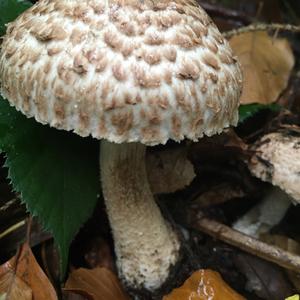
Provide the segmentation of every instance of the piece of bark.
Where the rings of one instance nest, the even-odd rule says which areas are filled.
[[[154,194],[171,193],[175,192],[184,188],[189,185],[196,176],[194,170],[192,163],[188,159],[186,150],[182,148],[176,148],[157,152],[151,152],[147,154],[146,161],[147,174],[151,189]]]

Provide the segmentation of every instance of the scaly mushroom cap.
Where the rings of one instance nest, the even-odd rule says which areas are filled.
[[[62,0],[41,0],[9,25],[1,47],[0,58],[0,74],[1,94],[14,106],[28,117],[34,117],[37,121],[60,129],[71,130],[82,136],[90,135],[99,139],[103,138],[116,143],[138,141],[150,145],[165,143],[169,138],[178,141],[187,138],[196,141],[205,134],[209,136],[222,131],[223,128],[237,123],[237,110],[242,80],[240,68],[228,44],[206,13],[193,1],[165,1],[113,0],[109,1],[91,0],[72,1]]]
[[[300,202],[300,137],[289,134],[291,133],[286,134],[277,132],[278,133],[271,133],[264,136],[251,147],[255,152],[249,163],[249,167],[253,175],[265,181],[271,182],[273,185],[278,186],[298,202]]]

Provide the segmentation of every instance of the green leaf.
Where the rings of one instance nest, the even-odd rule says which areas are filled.
[[[280,110],[280,106],[277,104],[267,104],[269,105],[258,104],[254,103],[254,104],[241,105],[239,108],[239,124],[243,123],[245,120],[251,117],[260,111],[265,110],[278,111]]]
[[[32,6],[32,5],[33,4],[28,1],[24,0],[0,0],[0,36],[4,34],[6,30],[5,24],[6,24],[12,21],[25,10]]]
[[[63,269],[65,271],[67,263],[69,245],[80,227],[92,213],[96,203],[100,185],[98,170],[98,142],[90,138],[82,138],[72,133],[54,129],[37,123],[34,119],[28,119],[9,105],[7,101],[0,98],[0,150],[6,152],[6,165],[9,169],[9,177],[15,191],[21,194],[21,198],[26,204],[31,214],[38,217],[46,229],[52,232],[60,250]]]

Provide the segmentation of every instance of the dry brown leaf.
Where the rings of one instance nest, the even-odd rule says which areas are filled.
[[[81,293],[84,292],[92,296],[94,300],[130,300],[129,296],[125,293],[116,275],[109,270],[105,268],[101,268],[89,269],[81,268],[71,272],[65,286],[65,290],[68,291],[69,290],[73,292],[80,291]]]
[[[265,31],[256,31],[235,36],[230,39],[230,44],[234,52],[238,57],[242,67],[244,79],[244,84],[243,91],[240,102],[243,104],[255,103],[268,104],[275,102],[281,93],[287,86],[290,74],[295,62],[294,56],[290,46],[286,39],[279,39],[270,37]]]
[[[277,246],[281,248],[297,255],[300,255],[300,243],[286,236],[278,235],[265,234],[261,236],[260,235],[260,239],[270,244]],[[300,273],[297,273],[290,270],[286,270],[286,274],[287,273],[290,280],[298,292],[300,292]]]
[[[5,300],[8,295],[10,300],[17,300],[21,299],[26,300],[32,300],[32,291],[30,287],[24,282],[19,278],[16,276],[12,270],[12,266],[10,265],[10,261],[8,261],[0,267],[0,296],[5,296],[4,298]]]
[[[164,296],[163,300],[187,300],[191,299],[196,300],[241,300],[246,299],[238,294],[225,283],[219,273],[208,269],[206,270],[200,270],[193,273],[191,277],[187,279],[183,285],[179,288],[175,289],[168,295]]]
[[[219,204],[224,203],[235,198],[241,198],[245,196],[245,194],[242,189],[238,185],[234,185],[228,182],[222,182],[224,183],[217,184],[212,187],[208,190],[199,195],[193,202],[193,208],[199,208],[197,209],[208,207]]]
[[[7,262],[0,267],[0,295],[6,293],[10,300],[30,299],[47,300],[57,300],[56,292],[46,276],[38,264],[34,257],[28,244],[24,243],[20,248],[19,252]]]
[[[247,280],[245,287],[246,290],[257,295],[260,299],[264,299],[281,300],[292,294],[293,290],[288,280],[282,270],[277,266],[256,256],[243,253],[238,253],[234,258],[234,263],[236,267],[244,276]]]
[[[95,300],[94,297],[86,292],[79,289],[75,289],[73,290],[69,289],[67,290],[63,290],[63,299],[66,300]]]
[[[300,244],[296,241],[286,236],[281,235],[277,235],[265,234],[260,236],[260,239],[265,242],[279,247],[290,252],[295,254],[300,255]]]

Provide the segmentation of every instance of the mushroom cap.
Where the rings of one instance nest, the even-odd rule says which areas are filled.
[[[91,135],[99,140],[103,138],[116,143],[137,141],[149,145],[164,144],[169,138],[178,141],[186,138],[196,141],[204,135],[210,136],[231,125],[236,125],[238,117],[237,110],[242,87],[242,77],[239,65],[228,44],[204,10],[192,0],[183,1],[117,0],[106,1],[94,0],[41,0],[9,24],[0,51],[0,93],[15,107],[28,117],[34,117],[37,121],[60,129],[71,130],[82,136]]]
[[[261,179],[279,187],[298,202],[300,202],[300,136],[293,135],[289,132],[286,133],[282,132],[277,132],[275,133],[271,133],[264,136],[254,144],[251,149],[255,151],[255,153],[252,157],[248,165],[252,174]]]

